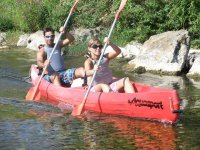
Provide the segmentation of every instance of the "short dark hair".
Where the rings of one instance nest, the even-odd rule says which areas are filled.
[[[45,37],[45,33],[48,32],[52,32],[54,35],[54,29],[50,28],[52,27],[48,27],[46,28],[43,29],[43,34]]]

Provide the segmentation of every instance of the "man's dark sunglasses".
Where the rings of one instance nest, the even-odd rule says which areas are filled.
[[[91,46],[93,49],[97,49],[99,46],[99,49],[102,49],[103,47],[103,45],[99,44],[101,45],[97,45],[95,44]]]
[[[56,36],[54,35],[48,35],[44,37],[48,39],[52,39]]]

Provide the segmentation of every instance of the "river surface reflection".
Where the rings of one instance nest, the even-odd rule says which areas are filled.
[[[114,73],[116,77],[128,76],[133,80],[137,82],[157,87],[170,88],[177,90],[182,100],[181,106],[184,110],[178,123],[174,125],[165,124],[161,123],[114,116],[95,113],[87,112],[80,118],[75,118],[70,115],[70,113],[63,113],[60,109],[42,104],[24,101],[24,97],[30,86],[26,77],[28,77],[30,65],[35,62],[35,52],[26,49],[16,48],[11,49],[0,49],[0,56],[0,149],[53,149],[89,149],[93,150],[106,149],[162,149],[167,150],[186,149],[200,149],[200,108],[200,94],[199,90],[200,86],[200,82],[196,82],[184,76],[175,77],[154,75],[149,73],[143,74],[136,74],[126,73],[123,71],[115,71],[120,69],[118,68],[112,67]],[[84,60],[76,57],[66,57],[66,65],[76,67],[82,65]]]

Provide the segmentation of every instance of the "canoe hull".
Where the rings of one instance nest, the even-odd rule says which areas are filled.
[[[169,89],[165,89],[157,88],[137,83],[133,83],[137,93],[132,94],[126,93],[116,93],[90,92],[87,98],[84,109],[87,110],[103,113],[136,118],[152,120],[157,120],[163,122],[176,123],[179,118],[179,113],[173,113],[174,110],[180,110],[180,100],[176,90]],[[39,86],[39,91],[43,98],[40,102],[44,102],[52,105],[59,106],[64,105],[73,107],[78,105],[82,102],[84,95],[86,91],[83,87],[76,87],[68,88],[56,86],[42,79],[42,80]],[[33,85],[36,85],[39,78],[37,74],[38,72],[35,65],[32,65],[31,70],[31,76]]]

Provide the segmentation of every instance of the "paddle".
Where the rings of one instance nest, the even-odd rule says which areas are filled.
[[[26,96],[26,100],[34,100],[35,97],[37,97],[37,100],[39,96],[35,96],[39,94],[40,94],[38,90],[38,88],[43,77],[46,69],[47,69],[47,67],[46,65],[43,69],[43,71],[40,77],[38,82],[37,82],[36,86],[31,88],[28,92]],[[74,10],[76,6],[79,1],[80,0],[76,0],[71,9],[70,10],[69,14],[64,24],[64,28],[66,28],[67,25],[72,14],[72,13]],[[54,46],[54,47],[48,59],[49,60],[50,60],[54,52],[56,47],[57,47],[58,44],[60,39],[61,39],[63,33],[62,31],[59,35],[58,39],[55,45]]]
[[[84,96],[83,100],[80,105],[78,105],[75,107],[74,108],[72,112],[72,114],[73,116],[77,116],[82,114],[84,110],[84,106],[86,102],[87,98],[87,97],[89,94],[90,90],[92,86],[92,84],[95,78],[97,71],[95,70],[93,75],[92,78],[91,82],[87,90],[85,95]],[[109,39],[114,28],[116,22],[119,17],[120,13],[124,7],[126,3],[127,0],[122,0],[119,8],[115,16],[115,18],[112,25],[108,35],[108,39]],[[102,59],[107,46],[107,43],[105,43],[101,54],[97,64],[98,67],[100,65],[101,59]]]

